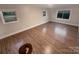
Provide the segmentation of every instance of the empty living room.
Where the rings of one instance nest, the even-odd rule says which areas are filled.
[[[0,4],[0,54],[79,54],[79,28],[78,30],[79,26],[79,4]]]

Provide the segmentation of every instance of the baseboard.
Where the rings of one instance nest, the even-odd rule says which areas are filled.
[[[49,21],[51,22],[55,22],[65,24],[74,26],[78,27],[78,25],[76,24],[71,24],[62,22],[54,21]]]
[[[5,35],[4,34],[1,38],[0,36],[0,40],[5,38],[16,34],[22,32],[33,28],[43,24],[49,22],[47,21],[39,24],[37,24],[36,25],[26,28],[22,29],[12,33]]]

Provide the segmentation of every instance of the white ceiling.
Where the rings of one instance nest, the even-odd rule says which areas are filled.
[[[23,5],[21,6],[27,6],[25,5],[29,6],[33,6],[38,7],[46,8],[59,7],[75,7],[73,6],[78,7],[79,7],[79,4],[0,4],[0,7],[5,7],[3,6],[7,7],[5,6],[9,7],[14,6],[12,7],[16,6],[14,7],[21,5],[19,6]]]

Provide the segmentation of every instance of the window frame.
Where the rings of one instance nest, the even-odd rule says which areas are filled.
[[[57,10],[56,13],[56,19],[59,20],[66,21],[70,21],[71,17],[71,11],[73,10],[69,9],[59,9],[61,10]],[[58,12],[59,11],[64,11],[65,10],[69,10],[70,12],[70,14],[69,19],[63,19],[63,17],[61,18],[57,18]]]
[[[16,19],[18,20],[10,22],[5,22],[5,20],[3,16],[3,13],[1,12],[16,12],[16,10],[14,9],[8,9],[0,11],[0,13],[3,24],[9,24],[19,22],[17,17],[17,13],[16,15]]]
[[[47,15],[47,11],[45,10],[42,11],[43,17],[44,17],[48,16]],[[44,16],[44,12],[45,12],[45,16]]]

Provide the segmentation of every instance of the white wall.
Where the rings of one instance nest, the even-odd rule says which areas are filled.
[[[25,30],[28,29],[29,29],[38,25],[48,22],[48,16],[44,17],[42,17],[42,10],[48,10],[46,8],[42,8],[30,6],[24,5],[0,5],[0,11],[8,9],[8,10],[13,9],[15,9],[16,10],[17,16],[19,22],[14,23],[10,24],[3,24],[2,20],[1,19],[0,17],[0,39],[2,39],[3,38],[14,34]]]
[[[71,25],[78,26],[79,22],[78,23],[79,17],[79,5],[53,5],[55,6],[51,8],[51,17],[50,21],[62,23]],[[59,21],[56,17],[56,15],[58,10],[66,10],[64,9],[69,10],[71,10],[70,18],[69,21],[65,21],[60,19]]]
[[[43,5],[43,8],[41,4],[41,7],[38,7],[38,5],[33,5],[35,6],[31,5],[0,5],[0,11],[8,9],[8,10],[13,9],[15,9],[17,14],[17,17],[19,22],[14,23],[10,24],[3,24],[2,20],[1,19],[0,17],[0,39],[14,34],[20,32],[31,28],[39,25],[45,23],[49,21],[60,22],[61,23],[73,25],[77,26],[79,23],[78,19],[79,21],[79,4],[78,6],[76,5],[53,5],[53,7],[49,9],[48,10],[46,5],[45,9]],[[61,10],[62,9],[70,9],[71,11],[71,17],[70,21],[66,21],[58,20],[56,18],[56,14],[57,10]],[[42,10],[47,10],[48,14],[46,17],[42,17]]]

